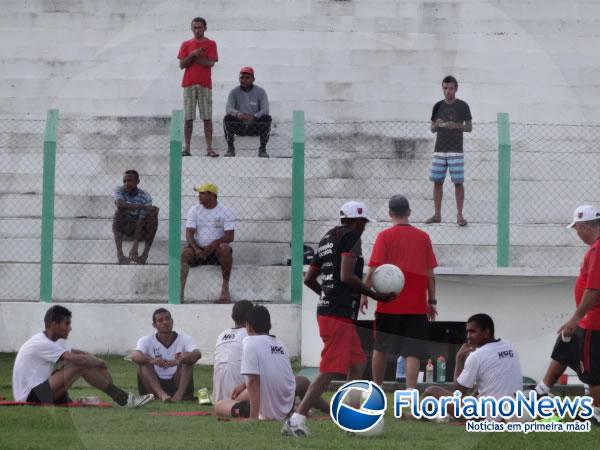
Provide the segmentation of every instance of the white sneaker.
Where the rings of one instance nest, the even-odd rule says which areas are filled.
[[[281,432],[282,435],[286,436],[303,437],[307,437],[311,434],[306,424],[297,425],[293,426],[290,422],[289,418],[284,421],[284,423]]]
[[[122,407],[127,408],[137,408],[145,405],[150,402],[154,399],[154,394],[139,395],[135,395],[129,392],[127,403]]]
[[[436,423],[448,423],[450,422],[450,418],[449,415],[445,415],[447,416],[434,417],[427,419],[431,422]]]

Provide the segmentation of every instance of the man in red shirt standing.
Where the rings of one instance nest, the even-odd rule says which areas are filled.
[[[588,384],[593,401],[594,413],[592,424],[600,425],[600,209],[588,205],[578,206],[573,215],[573,222],[566,228],[574,228],[579,238],[585,243],[590,246],[584,257],[574,289],[574,294],[576,309],[573,315],[558,331],[558,336],[551,356],[552,360],[544,378],[535,388],[538,395],[547,395],[552,387],[568,366],[575,371],[582,382]]]
[[[378,302],[375,315],[375,340],[372,361],[373,382],[383,385],[385,366],[388,353],[399,354],[406,358],[406,388],[416,388],[421,359],[427,358],[428,319],[434,320],[437,313],[436,307],[434,269],[437,265],[430,238],[427,233],[409,224],[410,208],[408,200],[403,195],[394,195],[389,202],[389,214],[393,225],[378,234],[371,255],[365,285],[372,287],[372,274],[378,266],[389,263],[397,266],[403,271],[405,278],[404,288],[392,301],[384,303]],[[362,296],[360,308],[363,314],[368,305],[368,297]]]
[[[184,100],[185,122],[184,131],[185,145],[183,156],[190,156],[190,145],[193,128],[193,122],[196,116],[196,107],[198,107],[199,113],[204,122],[204,131],[207,149],[207,156],[214,157],[219,155],[212,149],[212,90],[211,69],[218,60],[217,47],[215,41],[209,39],[204,36],[206,28],[206,19],[197,16],[191,23],[191,28],[195,38],[182,42],[178,56],[180,69],[184,69],[182,84],[184,91]]]

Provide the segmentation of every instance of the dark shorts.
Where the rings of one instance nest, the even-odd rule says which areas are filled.
[[[130,216],[127,214],[123,214],[120,219],[116,223],[116,228],[125,236],[131,239],[134,237],[137,226],[138,218]],[[148,221],[144,219],[142,226],[140,237],[142,241],[145,241],[148,233],[147,225]]]
[[[158,378],[159,383],[162,388],[169,396],[173,396],[177,390],[177,386],[174,378],[166,379]],[[192,379],[189,384],[185,391],[184,395],[184,399],[188,399],[193,398],[194,394],[194,384]],[[145,395],[153,392],[151,392],[146,389],[146,387],[139,376],[137,377],[138,387],[138,391],[140,395]]]
[[[407,357],[409,356],[423,359],[428,357],[427,345],[428,335],[428,320],[427,315],[411,315],[389,314],[375,313],[374,332],[375,336],[374,349],[378,351],[400,355]]]
[[[250,417],[250,402],[248,400],[244,401],[238,402],[233,405],[231,409],[231,416],[234,417],[239,417],[246,418]]]
[[[189,263],[190,267],[196,267],[204,265],[221,265],[218,257],[216,252],[214,252],[206,258],[200,258],[195,256],[190,259]],[[231,248],[231,254],[233,250]],[[190,248],[189,246],[186,248]]]
[[[582,382],[593,386],[600,385],[600,331],[588,330],[577,328],[569,342],[563,342],[562,338],[559,334],[550,358],[569,367],[574,370]]]
[[[48,380],[47,380],[32,389],[27,398],[26,401],[31,403],[54,404],[61,404],[70,403],[71,401],[67,393],[62,398],[54,399],[53,393],[50,385]]]

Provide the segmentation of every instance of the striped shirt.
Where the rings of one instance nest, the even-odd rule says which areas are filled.
[[[129,203],[133,203],[145,205],[152,205],[152,198],[150,194],[138,188],[133,193],[129,193],[125,191],[124,186],[118,186],[114,191],[113,195],[115,202],[122,201]],[[147,211],[143,209],[128,209],[124,212],[132,218],[146,217]]]

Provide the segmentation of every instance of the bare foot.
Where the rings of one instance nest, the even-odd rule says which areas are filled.
[[[221,293],[221,295],[219,299],[215,301],[215,303],[220,304],[227,304],[231,302],[231,298],[229,290],[227,287],[223,287]]]
[[[466,219],[463,219],[465,218],[461,216],[457,216],[457,222],[458,226],[462,227],[467,226],[468,223]]]
[[[174,401],[172,397],[167,394],[160,396],[160,400],[164,403],[172,403]]]
[[[126,265],[130,264],[130,259],[126,257],[123,255],[119,255],[118,258],[118,264],[122,265]]]
[[[136,260],[137,264],[145,265],[147,261],[148,256],[147,254],[143,254]]]
[[[425,224],[440,223],[441,221],[441,217],[436,217],[435,215],[429,218],[425,221]]]
[[[183,395],[181,394],[175,393],[172,398],[172,402],[179,402],[183,400]]]

